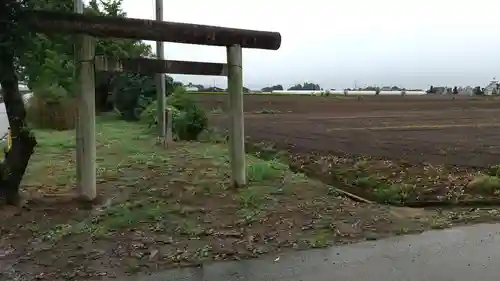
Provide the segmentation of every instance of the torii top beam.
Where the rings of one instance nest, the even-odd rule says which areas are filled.
[[[23,11],[22,23],[27,24],[31,31],[46,33],[86,34],[91,36],[105,38],[118,38],[159,41],[216,46],[229,46],[238,44],[243,48],[278,50],[281,44],[281,35],[277,32],[259,31],[213,26],[171,22],[140,19],[111,17],[61,12],[34,10]]]

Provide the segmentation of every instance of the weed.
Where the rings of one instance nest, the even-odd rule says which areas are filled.
[[[266,195],[262,189],[262,188],[251,187],[247,187],[242,189],[243,190],[239,192],[239,196],[238,199],[240,203],[243,208],[248,208],[257,209],[261,207],[265,201],[266,199]]]
[[[154,221],[162,221],[166,216],[166,212],[164,206],[157,205],[153,203],[146,202],[146,203],[136,206],[126,203],[115,206],[109,209],[105,215],[95,222],[101,224],[103,228],[109,231],[116,231],[126,229],[142,223]]]
[[[197,261],[202,261],[209,257],[211,250],[212,252],[212,247],[208,245],[206,245],[202,247],[197,249],[194,256]]]
[[[42,235],[42,239],[47,241],[56,242],[60,240],[71,233],[73,229],[72,225],[66,224],[59,224],[50,229],[45,233]]]
[[[500,193],[500,178],[495,176],[491,176],[481,175],[483,176],[479,176],[475,177],[472,181],[470,181],[467,187],[471,189],[473,189],[482,194],[491,195],[495,195],[499,193]]]
[[[371,190],[369,190],[373,195],[375,200],[380,203],[401,203],[411,195],[412,195],[415,190],[414,186],[409,184],[390,184],[383,182],[380,178],[373,176],[367,176],[358,178],[354,181],[354,185],[358,187],[367,188]]]
[[[260,114],[276,114],[280,113],[280,111],[272,109],[268,109],[264,108],[260,110],[255,112],[255,113]]]
[[[311,248],[323,248],[331,244],[331,238],[332,234],[328,231],[326,230],[322,230],[324,231],[319,231],[313,234],[311,238],[308,239],[308,243]]]
[[[404,201],[409,195],[409,190],[407,185],[401,184],[379,184],[374,191],[374,196],[377,202],[384,203],[400,203]]]
[[[259,221],[262,214],[262,211],[259,209],[246,208],[242,208],[237,211],[236,215],[240,218],[242,223],[246,225],[251,225],[251,224]]]
[[[491,176],[499,177],[500,175],[500,165],[494,165],[490,167],[488,173]]]
[[[215,130],[211,128],[208,128],[206,129],[200,133],[199,138],[198,138],[200,142],[213,143],[226,143],[226,138],[224,134]]]
[[[137,274],[139,271],[140,273],[140,267],[139,262],[133,259],[128,259],[125,261],[126,271],[129,274]]]
[[[366,177],[361,177],[356,179],[353,183],[355,185],[361,187],[369,188],[374,189],[378,188],[381,184],[380,180],[378,178],[371,176],[364,176]]]
[[[72,224],[65,224],[57,225],[51,228],[42,235],[42,238],[49,241],[56,242],[69,235],[85,233],[95,237],[106,237],[111,233],[121,231],[138,226],[143,223],[162,222],[166,217],[166,212],[164,207],[150,203],[142,204],[135,202],[130,202],[112,206],[102,213],[80,222],[76,222]]]
[[[315,220],[314,225],[315,223],[315,228],[318,229],[332,230],[335,228],[331,218],[327,216],[323,216],[321,215]]]
[[[178,231],[181,235],[185,235],[191,237],[198,237],[206,234],[206,230],[200,225],[190,220],[184,219],[181,222],[178,227]]]
[[[215,107],[217,108],[213,108],[210,112],[210,113],[215,114],[219,114],[224,113],[224,112],[223,108],[219,107]]]
[[[270,161],[275,160],[275,158],[277,155],[277,151],[272,147],[264,147],[258,149],[260,150],[254,153],[256,157],[263,160]]]
[[[259,182],[277,179],[281,177],[288,168],[286,165],[277,161],[256,161],[248,164],[248,178],[250,182]]]

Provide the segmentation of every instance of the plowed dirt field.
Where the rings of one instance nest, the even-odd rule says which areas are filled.
[[[373,190],[377,188],[380,179],[391,184],[411,184],[413,189],[427,189],[431,191],[405,192],[407,201],[457,200],[478,199],[477,190],[468,189],[469,184],[479,173],[500,162],[500,100],[490,97],[421,96],[417,97],[369,97],[355,98],[335,97],[247,95],[245,99],[245,134],[253,142],[272,143],[275,148],[289,151],[296,159],[301,158],[300,165],[314,167],[314,171],[332,182],[349,182],[353,184],[361,178],[376,175],[378,184],[372,183]],[[219,113],[225,108],[225,95],[199,95],[198,100],[213,112],[220,112],[212,116],[212,123],[221,128],[227,128],[227,115]],[[370,162],[353,172],[350,167],[358,167],[361,161]],[[495,190],[486,195],[497,198],[499,193]],[[364,188],[359,194],[370,197]],[[339,178],[339,172],[347,175]],[[332,173],[336,179],[332,181]]]

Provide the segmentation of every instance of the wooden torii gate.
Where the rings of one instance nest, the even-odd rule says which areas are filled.
[[[244,137],[243,93],[242,70],[242,48],[277,50],[281,44],[281,35],[276,32],[271,32],[237,29],[203,25],[127,18],[107,17],[49,11],[27,10],[22,12],[21,19],[32,31],[48,34],[52,33],[61,34],[82,34],[96,37],[134,39],[217,46],[223,46],[227,48],[227,64],[180,61],[174,61],[140,58],[117,58],[95,57],[91,40],[87,40],[80,51],[81,64],[87,66],[80,68],[90,77],[94,70],[129,71],[147,73],[167,73],[201,75],[219,75],[228,77],[228,85],[230,112],[230,157],[232,169],[232,182],[238,186],[246,184],[246,177]],[[79,97],[81,105],[78,114],[82,135],[77,137],[77,149],[84,152],[81,160],[77,162],[78,185],[83,199],[92,200],[96,197],[96,170],[95,163],[96,159],[95,128],[95,90],[93,78],[80,81],[80,93]],[[91,51],[84,52],[85,44]]]

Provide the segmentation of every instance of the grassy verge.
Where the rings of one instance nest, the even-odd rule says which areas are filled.
[[[278,155],[295,170],[305,173],[310,176],[340,187],[344,190],[366,199],[383,204],[425,207],[454,206],[459,205],[466,206],[485,206],[500,205],[500,166],[494,166],[489,169],[481,169],[424,163],[414,164],[403,161],[394,161],[364,156],[340,155],[319,155],[312,153],[293,153],[281,151],[272,143],[256,142],[248,140],[248,150],[267,160]]]
[[[101,199],[100,204],[91,208],[67,199],[65,195],[75,187],[74,132],[36,131],[39,143],[23,183],[23,189],[31,199],[23,210],[2,209],[0,219],[2,265],[9,269],[0,274],[12,281],[20,277],[31,280],[41,277],[52,280],[86,280],[103,276],[111,277],[156,271],[175,266],[195,265],[212,260],[234,260],[278,253],[285,250],[314,248],[417,231],[446,223],[426,213],[411,216],[396,214],[388,207],[357,203],[338,195],[328,186],[299,174],[290,172],[287,166],[273,159],[264,160],[251,156],[247,157],[249,185],[236,190],[230,186],[228,152],[225,144],[201,143],[178,143],[165,150],[154,145],[154,137],[145,133],[146,129],[137,124],[99,119],[97,130],[98,191]]]

